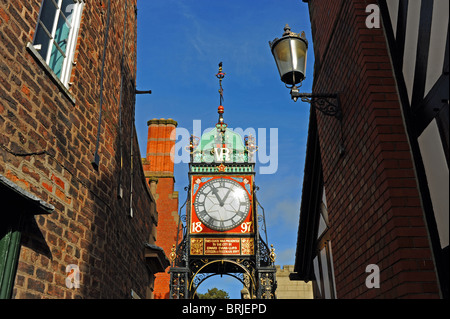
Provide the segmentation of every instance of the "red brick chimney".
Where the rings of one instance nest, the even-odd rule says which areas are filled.
[[[146,179],[149,184],[151,192],[155,198],[157,207],[158,217],[156,244],[164,249],[166,256],[170,256],[171,251],[173,244],[176,244],[176,238],[178,223],[178,192],[174,192],[174,161],[173,161],[177,122],[172,119],[153,119],[148,122],[148,134],[146,158],[143,161],[143,166]],[[169,299],[169,295],[170,287],[169,286],[170,276],[167,268],[165,273],[159,273],[155,275],[155,282],[153,295],[155,299]]]

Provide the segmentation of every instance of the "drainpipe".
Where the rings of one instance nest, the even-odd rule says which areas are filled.
[[[107,17],[106,28],[105,32],[104,47],[102,61],[101,73],[100,88],[100,93],[99,112],[98,129],[97,134],[96,147],[93,160],[91,163],[93,165],[94,169],[98,171],[99,163],[100,160],[98,152],[99,146],[101,128],[102,120],[102,115],[103,93],[104,72],[105,60],[107,46],[109,30],[111,9],[111,0],[108,1]]]
[[[122,127],[122,101],[124,74],[124,67],[125,45],[125,41],[127,33],[127,19],[128,15],[127,11],[128,5],[128,1],[125,1],[124,22],[124,30],[122,46],[121,67],[121,76],[119,102],[119,141],[120,163],[118,187],[118,197],[121,199],[123,196],[122,179],[123,161],[123,157],[122,134],[123,134]]]

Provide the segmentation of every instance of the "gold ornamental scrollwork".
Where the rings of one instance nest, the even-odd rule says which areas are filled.
[[[191,251],[191,255],[203,255],[203,239],[201,239],[191,238],[191,248],[190,246]]]
[[[272,289],[273,281],[269,276],[269,274],[265,274],[260,280],[262,288],[262,298],[265,299],[272,299],[274,295],[273,296]]]
[[[254,253],[254,239],[252,238],[242,238],[241,241],[241,247],[242,255],[253,255]]]

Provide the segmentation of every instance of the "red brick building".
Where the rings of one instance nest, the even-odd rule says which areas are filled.
[[[154,244],[157,220],[156,203],[145,180],[134,124],[134,110],[136,87],[136,0],[118,1],[50,0],[2,1],[0,9],[0,196],[2,204],[0,218],[0,298],[151,298],[155,273],[168,267],[168,261],[162,249]]]
[[[177,122],[171,119],[153,119],[148,122],[147,154],[143,161],[144,172],[152,193],[156,201],[158,213],[158,222],[156,239],[156,243],[159,247],[163,248],[166,255],[170,256],[173,245],[177,243],[177,233],[179,220],[178,209],[178,192],[174,191],[174,149],[176,137],[176,132]],[[156,275],[154,290],[154,299],[169,299],[169,290],[170,276],[168,273],[169,266],[165,271]]]
[[[315,59],[313,93],[338,93],[343,114],[342,122],[311,109],[296,258],[294,278],[313,281],[315,298],[448,298],[448,122],[448,1],[416,1],[310,0],[308,4],[312,29]],[[345,150],[342,155],[338,149],[342,142]]]

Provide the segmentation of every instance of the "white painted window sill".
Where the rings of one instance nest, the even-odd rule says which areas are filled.
[[[54,82],[60,89],[63,94],[68,98],[74,106],[76,102],[75,99],[72,94],[71,94],[67,88],[55,74],[51,68],[49,67],[45,61],[34,47],[32,43],[28,42],[26,46],[27,49],[34,57],[44,70],[51,78]]]

